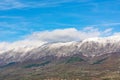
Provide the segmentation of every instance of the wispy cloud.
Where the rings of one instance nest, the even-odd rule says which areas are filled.
[[[74,1],[75,0],[51,0],[53,1],[49,0],[44,0],[32,1],[28,1],[20,0],[22,1],[18,0],[1,0],[0,5],[0,10],[4,10],[15,9],[28,8],[42,7],[51,7],[58,6],[63,3],[66,3]]]
[[[18,23],[14,22],[16,23],[4,22],[0,22],[0,35],[1,33],[0,38],[2,38],[6,37],[6,35],[10,36],[11,35],[24,34],[22,33],[28,32],[28,33],[32,32],[32,30],[31,26],[27,26],[31,24],[30,22],[20,22]],[[28,30],[29,28],[29,32]],[[1,37],[2,36],[4,37]],[[18,37],[19,37],[19,36],[18,35]]]
[[[35,0],[31,1],[19,0],[1,0],[0,3],[0,10],[4,10],[15,9],[28,8],[34,8],[39,7],[37,8],[48,7],[53,7],[60,6],[64,3],[76,2],[79,3],[85,3],[90,1],[92,0],[78,0],[80,1],[74,0],[39,0],[33,1]]]
[[[120,25],[120,22],[116,22],[118,23],[112,23],[100,24],[103,26],[113,26]]]
[[[2,0],[0,3],[0,8],[1,10],[5,10],[17,8],[21,8],[27,6],[17,0]]]
[[[0,16],[1,19],[4,19],[2,18],[7,19],[22,19],[23,21],[24,17],[18,16]]]
[[[112,23],[109,23],[101,24],[89,25],[87,26],[91,27],[95,26],[93,27],[98,27],[102,26],[103,27],[111,27],[109,26],[113,27],[111,26],[116,26],[120,25],[120,22],[116,22]]]

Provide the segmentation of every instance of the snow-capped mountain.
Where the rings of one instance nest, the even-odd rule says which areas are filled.
[[[53,43],[49,43],[38,41],[25,41],[27,40],[20,42],[18,40],[18,42],[10,44],[11,43],[1,43],[0,46],[0,63],[1,63],[5,62],[3,63],[16,62],[20,62],[31,59],[35,60],[43,57],[50,56],[54,56],[58,57],[58,58],[67,56],[71,56],[75,54],[80,54],[86,57],[90,57],[92,58],[106,54],[114,53],[116,52],[120,52],[120,36],[110,36],[112,37],[96,38],[92,38],[86,39],[82,41],[78,42],[72,41],[74,42],[66,42],[62,43],[64,42]]]

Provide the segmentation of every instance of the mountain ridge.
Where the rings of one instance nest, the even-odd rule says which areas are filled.
[[[86,57],[90,57],[92,58],[106,54],[118,52],[120,52],[120,36],[113,36],[113,37],[97,38],[92,38],[86,39],[82,41],[76,42],[78,41],[66,42],[50,43],[43,43],[40,45],[38,45],[41,43],[38,42],[36,43],[40,43],[39,44],[35,44],[34,46],[34,43],[30,43],[30,44],[32,48],[29,49],[29,45],[28,47],[24,47],[23,48],[24,44],[23,45],[21,48],[21,45],[19,49],[19,47],[15,49],[14,48],[11,50],[4,52],[0,54],[0,60],[1,60],[6,63],[15,62],[21,62],[26,60],[33,59],[33,60],[41,58],[47,56],[57,56],[58,58],[61,57],[67,56],[71,56],[75,54],[81,54]],[[24,43],[26,42],[22,42]],[[33,46],[31,45],[33,44]]]

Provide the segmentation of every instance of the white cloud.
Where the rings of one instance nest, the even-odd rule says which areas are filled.
[[[32,49],[39,47],[44,44],[47,43],[42,41],[36,40],[32,40],[24,39],[26,40],[22,40],[11,43],[9,42],[1,42],[0,45],[0,54],[7,51],[14,50],[12,51],[26,52]]]
[[[61,29],[51,30],[53,31],[48,31],[36,32],[31,35],[28,36],[28,39],[36,39],[41,41],[54,42],[60,42],[75,41],[79,41],[87,38],[98,37],[103,36],[103,33],[105,37],[106,36],[113,30],[110,28],[103,31],[101,31],[97,28],[91,27],[87,27],[81,30],[78,30],[74,28]]]

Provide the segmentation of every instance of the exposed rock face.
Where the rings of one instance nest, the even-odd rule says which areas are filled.
[[[79,54],[86,57],[90,57],[93,58],[107,54],[118,52],[120,52],[120,37],[118,36],[112,36],[114,37],[100,38],[94,38],[88,39],[78,42],[72,42],[60,43],[56,43],[46,44],[35,47],[28,50],[25,50],[30,46],[25,47],[21,49],[21,48],[16,50],[12,49],[1,53],[0,56],[0,63],[5,63],[16,62],[20,62],[31,59],[35,60],[46,56],[54,56],[59,58],[62,57],[71,56],[75,54]]]

